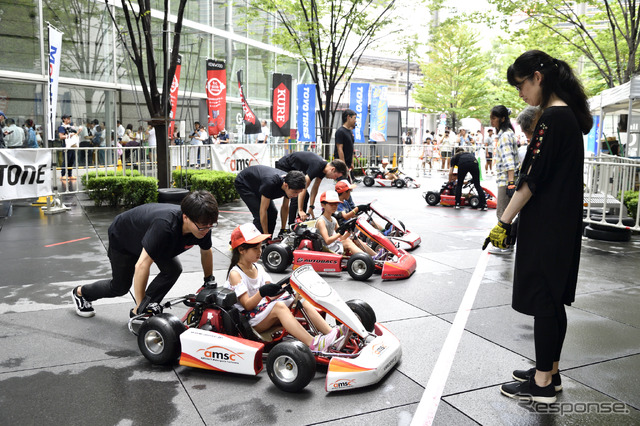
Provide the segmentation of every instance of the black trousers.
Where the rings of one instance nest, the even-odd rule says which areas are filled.
[[[72,176],[73,166],[75,165],[76,155],[75,149],[71,148],[66,150],[66,163],[63,167],[61,171],[61,176],[65,176],[65,172],[67,172],[67,176],[70,177]]]
[[[110,298],[122,296],[128,292],[132,285],[135,271],[135,267],[138,257],[114,250],[109,246],[108,255],[111,263],[112,271],[112,278],[98,281],[92,284],[82,286],[82,294],[85,299],[89,301],[93,301],[104,298]],[[155,263],[161,272],[154,278],[145,291],[145,295],[151,299],[150,302],[160,303],[175,283],[182,272],[182,266],[178,258],[176,257],[166,260],[156,260]]]
[[[457,185],[455,193],[455,204],[460,206],[461,199],[462,189],[466,175],[471,174],[472,178],[472,182],[474,185],[478,194],[480,201],[480,206],[482,207],[486,205],[486,199],[484,191],[481,186],[479,176],[480,176],[480,172],[478,167],[478,163],[474,162],[475,163],[467,163],[458,165]]]
[[[278,214],[278,212],[273,201],[270,201],[267,211],[267,222],[268,230],[263,230],[260,221],[260,211],[261,197],[258,196],[252,191],[242,182],[236,179],[234,185],[238,193],[249,209],[253,216],[253,222],[257,229],[264,233],[274,234]],[[283,200],[283,202],[287,202],[287,200]]]
[[[542,371],[551,371],[554,362],[559,361],[567,329],[567,321],[566,310],[563,304],[556,308],[556,315],[548,316],[534,316],[534,336],[536,360],[536,369]]]

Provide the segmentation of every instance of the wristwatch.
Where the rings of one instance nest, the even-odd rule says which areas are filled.
[[[313,209],[312,210],[316,207],[313,205],[309,205],[309,209]]]

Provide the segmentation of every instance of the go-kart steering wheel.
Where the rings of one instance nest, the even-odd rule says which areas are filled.
[[[351,231],[355,228],[355,224],[357,220],[357,216],[346,221],[338,227],[338,232],[342,234],[343,232],[347,230]]]

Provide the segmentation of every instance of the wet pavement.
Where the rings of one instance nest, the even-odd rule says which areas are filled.
[[[367,388],[330,394],[324,391],[324,372],[321,366],[309,386],[297,395],[280,392],[271,382],[264,371],[254,377],[212,372],[179,366],[157,367],[145,361],[126,325],[133,299],[129,296],[95,302],[96,316],[88,319],[76,315],[69,296],[72,287],[109,276],[110,268],[106,253],[106,231],[118,209],[94,206],[82,195],[65,200],[71,211],[49,217],[27,203],[14,203],[12,216],[0,219],[0,339],[3,355],[0,361],[0,424],[90,424],[103,425],[182,424],[302,424],[409,425],[431,377],[478,261],[485,255],[479,248],[496,220],[495,210],[480,211],[427,206],[421,193],[439,188],[444,179],[443,175],[421,178],[421,189],[367,188],[361,185],[352,194],[357,203],[376,200],[422,237],[422,245],[412,252],[417,259],[417,272],[407,280],[382,282],[378,274],[366,282],[353,281],[346,275],[322,275],[345,299],[362,298],[375,309],[378,320],[401,339],[403,359],[382,382]],[[513,255],[490,255],[457,351],[443,355],[452,361],[436,413],[434,425],[640,424],[640,302],[640,238],[634,235],[629,243],[613,243],[584,239],[576,302],[567,311],[569,326],[561,363],[564,390],[554,405],[531,407],[500,395],[498,385],[509,382],[512,370],[533,366],[533,319],[510,309]],[[252,220],[242,201],[221,206],[220,225],[213,233],[215,274],[219,283],[224,281],[230,254],[228,247],[230,232],[238,224]],[[167,297],[177,297],[197,290],[203,278],[197,249],[181,254],[184,272]],[[491,177],[483,184],[494,190]]]

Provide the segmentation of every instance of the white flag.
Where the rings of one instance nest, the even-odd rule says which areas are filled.
[[[62,33],[49,25],[49,63],[48,100],[48,132],[47,134],[49,142],[55,140],[56,130],[55,125],[58,90],[59,74],[61,57],[62,39]]]

